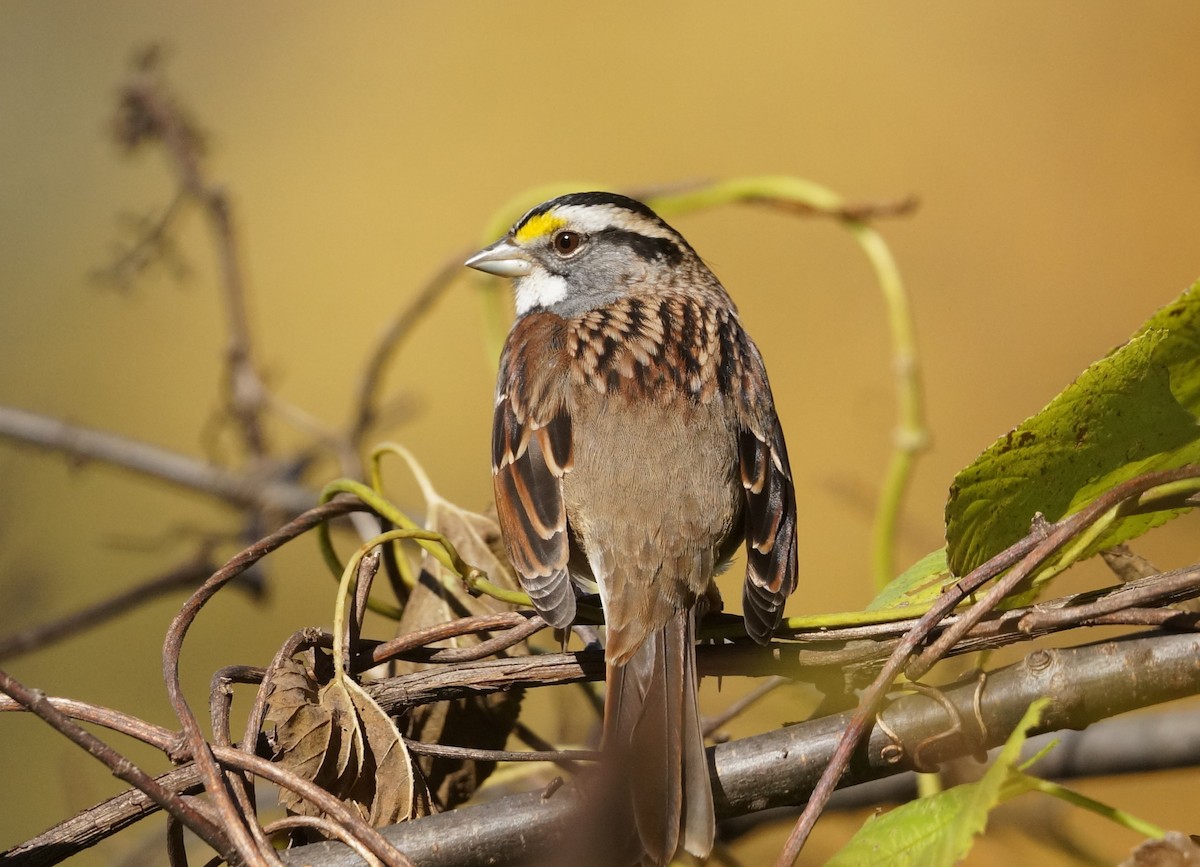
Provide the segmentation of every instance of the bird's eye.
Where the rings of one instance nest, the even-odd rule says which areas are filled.
[[[560,230],[553,235],[552,242],[552,246],[555,252],[561,256],[569,256],[576,252],[582,244],[583,238],[579,233],[567,230]]]

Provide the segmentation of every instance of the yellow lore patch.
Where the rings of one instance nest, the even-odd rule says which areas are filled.
[[[519,243],[527,243],[538,238],[546,236],[567,224],[565,220],[550,213],[544,213],[532,217],[518,229],[515,235],[515,240]]]

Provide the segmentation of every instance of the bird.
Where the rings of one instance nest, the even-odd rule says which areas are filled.
[[[501,354],[495,399],[491,451],[496,509],[507,553],[535,609],[552,628],[566,629],[575,618],[577,595],[599,594],[605,621],[606,690],[601,754],[620,761],[630,846],[640,864],[665,865],[681,851],[704,860],[712,850],[715,828],[713,799],[697,701],[696,630],[698,619],[720,600],[713,581],[744,541],[747,565],[742,597],[746,631],[757,643],[767,644],[797,583],[796,495],[786,447],[761,354],[745,330],[729,294],[685,238],[642,202],[613,192],[579,192],[553,198],[530,209],[499,239],[465,261],[472,269],[513,279],[516,316]]]

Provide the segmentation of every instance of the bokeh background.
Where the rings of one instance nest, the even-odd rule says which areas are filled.
[[[279,394],[332,425],[343,422],[363,363],[383,322],[457,249],[482,241],[486,221],[522,190],[562,180],[625,190],[762,173],[802,175],[865,202],[919,196],[915,215],[881,224],[912,294],[934,443],[918,470],[905,515],[900,558],[907,562],[941,545],[941,510],[951,476],[1200,275],[1196,210],[1200,197],[1200,6],[1186,0],[1137,6],[1111,2],[759,3],[482,4],[250,4],[7,0],[0,8],[0,402],[129,435],[194,456],[236,459],[208,444],[225,334],[209,237],[196,212],[182,221],[176,238],[185,278],[159,267],[122,292],[90,278],[129,234],[129,216],[151,214],[171,201],[172,180],[158,151],[123,157],[110,134],[117,90],[137,49],[163,44],[169,81],[207,136],[211,173],[229,189],[244,251],[256,345]],[[848,235],[832,222],[733,207],[676,221],[729,287],[767,359],[799,481],[804,576],[792,613],[855,609],[870,599],[868,528],[895,417],[889,339],[871,271]],[[8,633],[105,597],[183,556],[195,528],[236,528],[232,514],[205,498],[0,442],[0,633]],[[490,495],[487,449],[494,361],[485,345],[480,289],[465,279],[439,304],[393,365],[386,385],[408,410],[385,434],[412,448],[448,498],[478,509]],[[206,611],[184,651],[185,676],[194,701],[202,704],[209,674],[224,663],[262,663],[297,626],[330,623],[333,589],[309,539],[274,560],[268,604],[225,593]],[[121,707],[170,725],[157,656],[176,597],[103,629],[9,663],[14,675],[47,691]],[[100,766],[34,720],[0,719],[0,848],[119,789]],[[1041,801],[996,828],[971,863],[1076,863],[1021,836],[1019,824],[1047,836],[1045,820],[1110,864],[1138,841],[1132,833]],[[1079,788],[1169,827],[1194,831],[1194,772],[1084,782]],[[1167,567],[1196,560],[1194,517],[1154,534],[1142,548]],[[827,818],[804,859],[819,864],[863,817]],[[768,863],[781,839],[765,830],[739,849],[745,864]],[[117,864],[136,834],[77,859],[77,864]],[[803,714],[781,700],[745,724],[762,729]],[[740,686],[706,687],[707,706],[720,707]],[[397,482],[396,499],[419,510],[416,492]],[[276,423],[276,442],[300,442],[301,436]]]

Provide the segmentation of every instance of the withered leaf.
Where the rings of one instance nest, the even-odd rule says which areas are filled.
[[[342,743],[347,741],[335,725],[334,716],[330,708],[320,703],[318,686],[314,676],[302,657],[294,657],[283,662],[274,676],[268,697],[264,723],[270,735],[275,760],[304,779],[314,781],[331,775],[323,770],[332,754],[335,758],[331,764],[336,766]],[[290,812],[311,813],[306,802],[293,792],[285,789],[280,791],[280,803]]]
[[[347,681],[349,691],[368,750],[368,763],[372,768],[372,773],[361,775],[356,785],[350,789],[348,800],[369,808],[369,812],[364,816],[371,825],[377,827],[413,818],[415,795],[414,772],[411,755],[394,723],[367,692],[358,684]]]
[[[358,684],[348,678],[333,678],[321,685],[309,661],[313,652],[284,661],[273,681],[264,720],[274,752],[273,760],[297,774],[329,791],[373,825],[389,824],[412,817],[414,798],[414,773],[408,750],[394,724]],[[291,813],[320,816],[323,812],[286,788],[280,792],[280,804]]]

